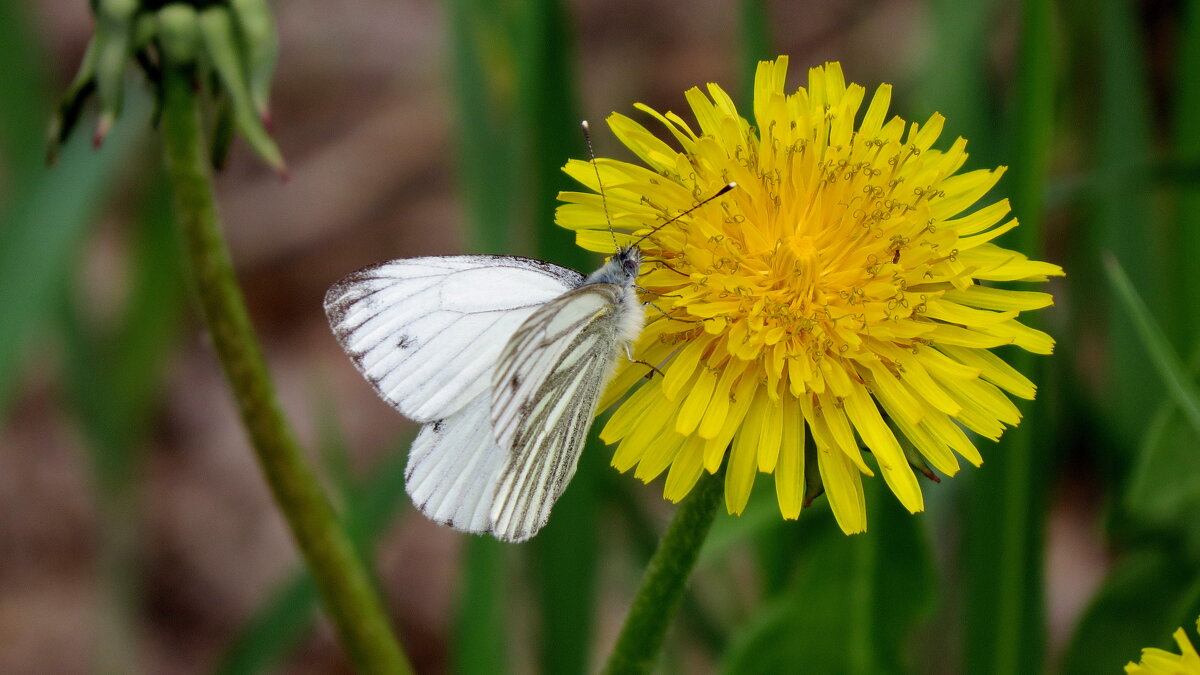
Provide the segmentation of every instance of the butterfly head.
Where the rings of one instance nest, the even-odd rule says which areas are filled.
[[[631,281],[637,278],[640,271],[640,267],[642,258],[640,249],[635,246],[627,246],[619,249],[617,253],[613,256],[612,261],[619,264],[621,270],[627,279]]]
[[[615,284],[627,287],[634,286],[639,273],[642,259],[641,252],[636,246],[622,247],[599,269],[591,274],[584,283],[595,282]]]

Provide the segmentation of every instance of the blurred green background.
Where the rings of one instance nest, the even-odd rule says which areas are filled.
[[[1023,424],[997,445],[980,443],[986,464],[926,489],[928,512],[911,518],[872,480],[868,534],[841,536],[822,500],[795,522],[780,521],[769,483],[760,486],[743,518],[719,517],[666,648],[661,672],[966,673],[1113,672],[1200,615],[1200,27],[1200,2],[875,0],[862,2],[556,2],[549,0],[324,3],[294,0],[276,7],[283,48],[273,100],[274,133],[293,171],[285,185],[241,147],[216,182],[230,245],[281,396],[364,554],[373,557],[380,590],[419,673],[581,673],[596,668],[611,645],[646,560],[672,512],[660,491],[607,468],[609,450],[593,444],[548,527],[529,545],[513,546],[458,534],[417,517],[403,492],[404,450],[415,429],[375,397],[334,343],[320,307],[325,287],[349,271],[386,258],[471,251],[530,254],[586,270],[597,264],[551,224],[556,192],[570,185],[557,168],[584,152],[577,121],[592,118],[598,154],[629,158],[598,122],[639,102],[684,113],[683,89],[714,80],[746,100],[754,60],[790,54],[792,88],[803,83],[806,66],[839,59],[852,82],[895,84],[895,112],[921,122],[934,110],[947,115],[946,137],[967,136],[971,167],[1010,166],[993,197],[1009,196],[1023,225],[999,243],[1066,266],[1069,276],[1052,284],[1057,304],[1036,319],[1060,342],[1052,358],[1006,353],[1041,386]],[[92,29],[86,2],[0,2],[0,672],[348,672],[265,488],[187,294],[144,83],[131,75],[125,114],[98,153],[83,128],[51,171],[43,166],[43,134],[56,96],[70,79]]]

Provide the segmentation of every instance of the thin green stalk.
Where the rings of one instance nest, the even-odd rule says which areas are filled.
[[[721,502],[723,491],[723,476],[705,473],[690,494],[682,503],[650,562],[605,669],[605,673],[647,673],[652,670],[663,643],[667,627],[683,596],[686,584]]]
[[[366,673],[408,673],[412,670],[396,641],[387,618],[360,559],[300,451],[299,446],[280,409],[236,279],[215,208],[198,107],[189,70],[169,63],[164,74],[162,125],[167,169],[172,188],[176,215],[182,229],[190,275],[212,339],[264,474],[316,581],[338,635],[358,671]]]

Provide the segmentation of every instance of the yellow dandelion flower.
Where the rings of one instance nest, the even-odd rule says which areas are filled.
[[[612,131],[646,166],[608,159],[569,162],[564,170],[593,192],[563,192],[556,219],[588,250],[612,252],[614,228],[619,243],[639,241],[647,261],[638,282],[647,292],[647,324],[636,346],[636,359],[657,365],[664,376],[645,380],[646,366],[627,361],[618,370],[601,403],[602,410],[632,391],[600,433],[605,442],[618,443],[612,464],[648,482],[667,470],[664,497],[678,502],[705,471],[715,473],[726,462],[725,500],[731,514],[744,510],[756,472],[772,473],[783,518],[797,518],[803,506],[823,490],[842,529],[851,534],[867,527],[861,477],[879,470],[895,495],[912,513],[923,509],[923,497],[912,467],[952,475],[960,468],[955,454],[978,466],[982,459],[964,429],[994,440],[1021,416],[1007,394],[1032,400],[1036,386],[988,349],[1011,343],[1042,355],[1052,352],[1053,338],[1018,321],[1019,312],[1052,305],[1049,293],[998,289],[980,282],[1043,281],[1063,270],[991,243],[1016,225],[1006,199],[965,214],[1000,178],[1004,168],[957,173],[967,157],[961,137],[946,150],[932,149],[944,122],[936,113],[922,126],[887,117],[891,87],[880,85],[856,128],[865,89],[845,82],[837,62],[810,69],[808,87],[785,94],[786,57],[758,65],[751,122],[740,116],[729,96],[715,84],[685,92],[699,131],[678,115],[635,106],[665,127],[673,146],[628,117],[615,113],[607,120]],[[738,187],[679,218],[732,180]]]
[[[1182,653],[1176,654],[1157,648],[1146,648],[1142,650],[1140,663],[1128,663],[1125,667],[1125,672],[1130,675],[1200,675],[1200,656],[1189,640],[1184,630],[1180,627],[1173,636]],[[1200,620],[1196,628],[1200,631]]]

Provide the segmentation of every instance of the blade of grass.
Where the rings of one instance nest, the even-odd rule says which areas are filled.
[[[1176,532],[1176,541],[1192,551],[1193,556],[1200,556],[1200,530],[1196,526],[1196,514],[1200,514],[1200,454],[1194,451],[1200,443],[1200,434],[1187,422],[1173,398],[1169,397],[1161,402],[1154,416],[1147,425],[1138,456],[1124,494],[1126,506],[1142,525],[1157,532]],[[1187,378],[1193,382],[1200,373],[1200,342],[1189,359]]]
[[[517,159],[512,130],[515,67],[512,48],[505,36],[511,35],[513,26],[502,5],[484,0],[451,0],[448,4],[449,41],[452,47],[453,98],[457,111],[456,127],[459,185],[465,204],[468,243],[471,249],[499,253],[511,250],[516,221],[515,182],[519,172],[513,169]],[[499,612],[506,606],[507,591],[503,571],[503,546],[481,537],[468,538],[459,577],[463,586],[456,613],[451,659],[455,672],[465,674],[502,673],[507,671],[507,622]]]
[[[1043,611],[1044,587],[1042,576],[1046,501],[1054,451],[1045,428],[1051,416],[1043,412],[1047,404],[1044,386],[1036,403],[1020,405],[1023,418],[1018,428],[1008,431],[1000,443],[986,454],[985,466],[971,476],[969,522],[965,534],[968,569],[966,573],[964,671],[975,673],[1032,673],[1044,671],[1045,632]],[[1011,243],[1021,252],[1040,259],[1040,239],[1054,115],[1054,63],[1051,3],[1047,0],[1025,0],[1020,3],[1021,15],[1018,67],[1009,143],[1012,172],[1009,188],[1014,211],[1021,224]],[[1035,381],[1043,384],[1042,358],[1012,349],[1011,362]],[[1022,320],[1036,322],[1036,316]]]
[[[773,44],[768,26],[769,22],[767,3],[763,0],[740,0],[738,18],[740,56],[739,60],[741,65],[739,87],[740,95],[740,105],[752,111],[754,79],[759,61],[773,58]]]
[[[134,150],[138,131],[144,128],[149,112],[149,99],[143,95],[130,95],[123,117],[101,149],[93,151],[86,134],[76,134],[64,149],[57,165],[53,169],[25,167],[31,176],[28,188],[17,194],[0,219],[0,288],[4,289],[0,311],[0,356],[0,420],[4,415],[26,347],[47,320],[78,251],[80,243],[97,208],[108,192],[119,168]]]
[[[1200,166],[1200,0],[1189,0],[1183,3],[1179,37],[1177,41],[1178,74],[1176,78],[1176,100],[1174,126],[1176,162],[1182,166]],[[1194,263],[1200,259],[1200,179],[1194,176],[1190,182],[1179,185],[1178,198],[1174,219],[1179,238],[1175,260],[1179,276],[1177,282],[1179,307],[1200,308],[1200,266]],[[1179,345],[1194,344],[1200,339],[1200,311],[1180,312]]]
[[[1000,446],[985,449],[986,464],[966,477],[967,514],[962,526],[963,572],[964,671],[975,673],[1039,672],[1043,668],[1040,566],[1042,519],[1040,506],[1044,499],[1046,455],[1033,445],[1033,439],[1039,437],[1030,409],[1020,427],[1007,433]],[[1022,251],[1036,255],[1048,150],[1048,131],[1052,114],[1052,61],[1049,57],[1050,8],[1047,2],[1029,1],[1021,3],[1021,30],[1015,116],[1007,145],[997,141],[999,124],[988,67],[990,43],[999,4],[985,1],[963,3],[939,0],[931,5],[934,39],[926,79],[924,106],[945,113],[947,133],[968,138],[972,166],[1012,165],[1016,180],[1011,196],[1022,224]],[[1027,373],[1032,367],[1027,359],[1018,366]]]
[[[970,165],[990,164],[998,150],[992,140],[997,121],[991,117],[992,106],[987,68],[988,46],[999,4],[991,0],[976,0],[965,2],[954,0],[933,0],[929,3],[932,37],[929,57],[926,61],[920,103],[921,111],[937,110],[946,116],[944,136],[969,138]]]
[[[461,675],[491,675],[510,671],[505,660],[507,650],[504,640],[507,632],[502,629],[506,622],[506,555],[510,548],[504,543],[488,537],[472,537],[466,549],[462,570],[463,589],[460,598],[457,623],[454,637],[456,646],[452,671]]]
[[[511,49],[502,36],[510,34],[511,27],[499,4],[478,0],[452,0],[448,4],[450,40],[452,51],[452,82],[456,116],[458,183],[465,202],[470,248],[499,254],[510,249],[515,220],[513,180],[517,172],[511,170],[516,160],[511,130],[513,106],[511,84],[514,77]]]
[[[575,83],[573,45],[570,38],[574,33],[565,2],[561,0],[534,0],[521,5],[516,44],[518,88],[516,129],[526,171],[519,181],[518,188],[528,222],[533,223],[534,251],[538,257],[588,272],[595,264],[595,256],[574,245],[574,233],[553,224],[558,191],[579,187],[561,169],[568,159],[586,156],[580,121]]]
[[[4,77],[0,79],[0,157],[6,165],[0,183],[8,194],[20,194],[39,172],[44,150],[43,134],[49,114],[45,67],[48,59],[34,39],[36,34],[30,14],[31,4],[15,2],[0,3],[0,63],[4,64]]]
[[[1188,369],[1172,347],[1163,330],[1154,319],[1149,309],[1138,293],[1128,275],[1114,256],[1107,256],[1104,262],[1107,275],[1113,290],[1125,311],[1125,317],[1135,330],[1140,340],[1140,345],[1149,358],[1168,393],[1181,410],[1195,431],[1200,435],[1200,390],[1189,376]]]
[[[520,5],[514,50],[517,66],[517,141],[525,169],[517,185],[523,216],[531,223],[537,257],[586,271],[594,265],[594,256],[573,245],[574,234],[553,224],[557,192],[576,187],[560,169],[569,158],[585,156],[575,85],[572,29],[566,4],[560,0],[536,0]],[[599,553],[597,518],[599,472],[607,470],[603,457],[607,456],[592,430],[575,475],[554,509],[551,520],[530,546],[534,577],[540,604],[540,668],[543,672],[583,674],[589,670],[596,600],[596,563]]]
[[[1101,4],[1096,11],[1100,23],[1101,57],[1099,63],[1101,79],[1096,148],[1100,183],[1093,199],[1096,226],[1100,232],[1101,250],[1115,251],[1120,263],[1145,298],[1163,298],[1160,274],[1165,266],[1154,262],[1164,259],[1160,228],[1154,217],[1153,204],[1145,185],[1129,184],[1127,179],[1131,172],[1148,165],[1152,145],[1148,83],[1143,60],[1145,53],[1134,4],[1128,0],[1115,0]],[[1096,305],[1108,307],[1108,378],[1104,403],[1113,424],[1113,447],[1122,464],[1128,462],[1157,401],[1145,393],[1155,388],[1151,365],[1134,326],[1108,302],[1093,298]],[[1166,317],[1156,299],[1150,309],[1157,315]],[[1087,296],[1079,298],[1080,304],[1090,302]]]
[[[102,634],[98,644],[97,672],[130,672],[134,667],[138,572],[139,468],[143,444],[156,403],[163,369],[176,340],[182,314],[183,287],[178,262],[178,246],[164,189],[166,184],[159,179],[137,227],[131,260],[133,284],[119,328],[113,335],[102,335],[85,321],[76,301],[67,298],[61,317],[66,356],[64,386],[90,451],[94,487],[97,493],[100,592],[103,599]]]

